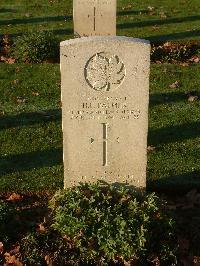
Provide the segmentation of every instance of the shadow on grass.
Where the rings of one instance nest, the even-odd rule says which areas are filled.
[[[147,183],[147,187],[148,191],[152,191],[160,193],[172,194],[176,195],[185,193],[193,189],[195,189],[200,190],[200,171],[196,171],[194,172],[190,172],[178,175],[171,176],[164,178],[153,180],[149,180]]]
[[[187,31],[183,32],[175,33],[164,35],[157,35],[153,36],[145,37],[145,39],[150,40],[152,42],[161,41],[176,40],[188,38],[193,38],[193,37],[195,38],[200,36],[200,30],[193,30],[191,31]]]
[[[71,34],[72,36],[74,32],[72,28],[67,28],[69,29],[65,28],[67,29],[54,29],[49,31],[53,32],[56,35],[68,35],[69,38]],[[25,33],[15,33],[13,34],[6,34],[6,36],[8,36],[8,38],[13,39],[17,37],[21,36]],[[4,37],[5,35],[5,34],[0,34],[0,39]]]
[[[148,14],[149,12],[149,10],[121,10],[123,11],[119,11],[117,12],[117,16],[134,15],[143,14]]]
[[[50,17],[42,17],[28,18],[16,19],[6,20],[2,20],[0,21],[0,25],[10,25],[27,24],[31,24],[40,23],[51,22],[64,21],[62,22],[70,21],[72,20],[72,16],[54,16]]]
[[[177,102],[184,102],[182,101],[186,100],[186,96],[185,96],[184,92],[173,92],[169,93],[155,93],[150,95],[150,107],[151,107],[162,104],[169,104]]]
[[[195,122],[191,123],[187,123],[180,125],[173,126],[160,128],[161,129],[150,129],[149,132],[148,137],[148,141],[149,145],[155,146],[159,144],[162,144],[171,143],[179,141],[180,142],[186,139],[197,138],[195,137],[200,137],[200,122]]]
[[[55,30],[56,29],[52,30],[55,35],[70,35],[74,33],[73,29],[59,29]]]
[[[56,121],[61,120],[61,109],[49,109],[51,110],[46,110],[38,112],[25,113],[21,113],[17,115],[9,116],[5,116],[1,118],[0,119],[0,129],[5,129],[17,127],[21,126],[25,126],[42,123],[43,122],[52,121]]]
[[[3,8],[0,8],[0,13],[8,13],[9,11],[9,13],[13,12],[17,12],[13,9]],[[1,23],[1,22],[0,21],[0,23]]]
[[[12,173],[20,171],[27,171],[32,169],[37,168],[49,167],[57,165],[61,165],[63,160],[62,155],[62,148],[53,148],[51,149],[42,151],[38,151],[21,154],[15,155],[10,155],[4,156],[0,158],[0,175],[3,175]]]
[[[137,27],[138,28],[149,26],[162,25],[178,23],[188,22],[192,21],[196,21],[200,20],[200,16],[190,16],[188,17],[179,17],[162,19],[158,19],[142,21],[134,22],[122,23],[118,25],[118,28],[121,29],[125,29]]]

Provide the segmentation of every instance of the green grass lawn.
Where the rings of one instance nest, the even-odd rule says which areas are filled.
[[[11,65],[0,63],[0,90],[1,94],[0,103],[0,193],[10,192],[39,193],[52,192],[63,186],[62,145],[60,90],[60,73],[58,64],[16,64]],[[153,190],[171,190],[180,191],[194,187],[200,187],[200,100],[193,102],[187,102],[186,92],[190,91],[199,91],[200,85],[200,73],[198,64],[186,67],[174,65],[161,64],[157,65],[152,64],[151,69],[151,75],[149,125],[149,144],[156,149],[148,154],[148,189]],[[123,35],[149,39],[153,42],[167,40],[172,40],[184,42],[188,40],[200,40],[200,17],[199,13],[200,5],[200,0],[148,0],[144,1],[138,0],[118,0],[117,23],[118,35]],[[31,1],[25,0],[1,0],[0,7],[0,35],[7,34],[13,36],[22,34],[32,29],[41,30],[51,29],[64,40],[73,37],[72,8],[72,0],[35,0]],[[182,85],[174,90],[168,86],[177,80]]]
[[[181,41],[190,40],[200,40],[200,0],[147,0],[143,1],[139,0],[118,0],[117,26],[119,35],[131,36],[139,38],[146,38],[152,41],[175,40]],[[55,34],[59,34],[62,40],[73,37],[72,14],[72,0],[34,0],[30,1],[26,0],[20,0],[16,1],[10,0],[1,0],[0,7],[0,35],[5,34],[18,35],[32,29],[43,30],[49,29],[54,30]]]
[[[60,76],[58,64],[15,64],[11,65],[5,64],[0,64],[0,91],[1,95],[0,104],[0,193],[12,192],[35,193],[52,192],[63,186],[62,145],[60,98]],[[193,65],[186,67],[168,64],[156,65],[152,64],[151,69],[150,96],[149,129],[149,145],[154,146],[155,150],[149,153],[148,162],[148,189],[155,190],[180,191],[200,187],[200,100],[189,103],[185,94],[189,91],[199,91],[200,85],[200,73],[199,65]],[[173,89],[168,86],[178,80],[182,86]]]

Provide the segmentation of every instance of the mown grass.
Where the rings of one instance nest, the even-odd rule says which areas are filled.
[[[23,64],[0,64],[0,91],[1,95],[0,104],[0,140],[0,193],[10,192],[33,193],[39,193],[52,192],[63,186],[62,145],[60,98],[60,76],[58,64],[37,64],[33,65]],[[186,94],[189,91],[199,91],[200,83],[200,76],[199,65],[193,65],[186,67],[168,64],[158,65],[152,64],[151,71],[150,94],[149,131],[149,145],[154,146],[155,150],[149,153],[148,160],[148,190],[161,190],[181,192],[193,188],[200,188],[200,100],[188,102]],[[181,83],[180,87],[173,89],[168,86],[177,80]]]
[[[155,0],[148,0],[144,1],[138,0],[133,1],[131,0],[118,0],[117,27],[117,34],[120,35],[131,36],[139,38],[145,38],[149,39],[153,42],[167,40],[176,40],[180,41],[191,40],[199,40],[200,36],[200,26],[199,28],[200,16],[199,14],[200,4],[199,0],[165,0],[161,1]],[[1,0],[0,7],[0,34],[5,34],[18,35],[32,29],[43,30],[51,29],[62,39],[68,39],[73,36],[72,7],[73,7],[72,0],[35,0],[31,1],[25,0],[14,1],[15,3],[11,0]]]
[[[1,94],[2,94],[0,111],[5,113],[0,118],[1,159],[0,168],[1,183],[0,187],[0,192],[13,191],[46,191],[50,191],[62,186],[63,179],[62,160],[61,114],[60,107],[60,81],[59,66],[47,64],[43,65],[20,65],[16,64],[12,65],[1,64],[0,80]]]

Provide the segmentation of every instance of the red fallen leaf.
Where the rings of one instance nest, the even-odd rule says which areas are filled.
[[[7,58],[6,63],[11,64],[15,63],[16,59],[14,58]]]
[[[23,198],[23,196],[16,193],[12,193],[14,194],[11,194],[9,198],[6,200],[11,201],[21,201]]]
[[[0,61],[5,62],[6,61],[6,57],[2,56],[0,57]]]
[[[4,266],[9,266],[10,264],[14,266],[23,266],[23,265],[19,260],[19,259],[14,256],[15,255],[11,256],[10,253],[6,253],[4,254],[6,263],[4,263]]]
[[[3,254],[4,249],[3,246],[4,248],[3,242],[0,242],[0,254]]]
[[[189,61],[191,62],[198,63],[200,62],[200,56],[196,55],[197,56],[193,56]]]
[[[193,260],[194,266],[200,266],[200,256],[194,256]]]
[[[36,228],[36,231],[40,233],[42,233],[46,232],[46,228],[45,227],[42,223],[38,225],[38,228]]]
[[[175,81],[175,82],[168,86],[171,88],[179,88],[181,85],[179,81]]]
[[[52,266],[53,265],[52,260],[49,255],[46,255],[45,258],[46,264],[50,266]]]

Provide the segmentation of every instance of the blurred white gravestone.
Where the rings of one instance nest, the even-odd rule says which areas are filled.
[[[64,150],[64,179],[65,187],[76,185],[80,182],[95,182],[99,180],[105,181],[109,183],[127,183],[138,188],[146,188],[147,141],[148,121],[149,85],[150,46],[148,41],[124,37],[84,37],[77,39],[61,42],[61,72],[62,94],[62,115]]]
[[[74,30],[74,34],[79,37],[84,36],[95,36],[99,35],[103,36],[110,35],[116,35],[116,0],[73,0],[73,10]]]

